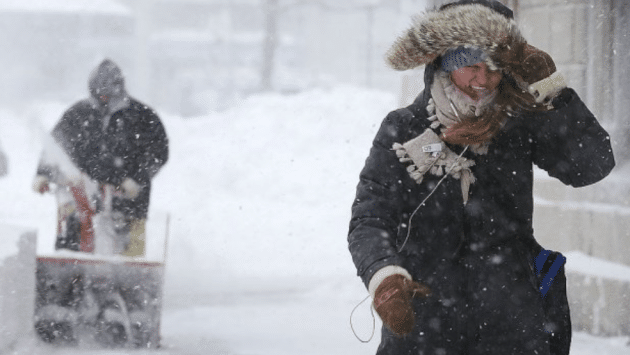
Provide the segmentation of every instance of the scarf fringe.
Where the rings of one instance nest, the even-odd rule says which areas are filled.
[[[448,174],[461,181],[462,192],[464,203],[468,202],[468,193],[471,184],[475,182],[475,178],[470,168],[475,165],[474,160],[469,159],[459,156],[446,146],[435,132],[428,128],[425,132],[413,139],[403,144],[398,143],[394,143],[392,147],[401,163],[408,164],[407,171],[412,179],[418,184],[422,183],[424,176],[428,173],[440,177]]]

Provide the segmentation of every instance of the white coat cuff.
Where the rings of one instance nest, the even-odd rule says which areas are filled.
[[[383,280],[388,277],[397,274],[403,275],[406,279],[412,280],[411,276],[407,270],[399,266],[394,265],[390,265],[382,268],[375,273],[370,280],[368,287],[368,290],[373,300],[374,299],[376,290]]]
[[[562,74],[557,71],[555,73],[544,79],[539,81],[532,84],[528,87],[529,92],[535,97],[537,103],[542,103],[546,101],[554,98],[563,88],[567,87],[566,83]]]

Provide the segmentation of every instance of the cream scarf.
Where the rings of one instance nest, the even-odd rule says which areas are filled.
[[[433,130],[440,128],[442,133],[449,127],[467,118],[483,115],[496,96],[496,91],[477,100],[473,100],[456,88],[450,79],[449,74],[439,70],[435,75],[435,79],[431,89],[431,98],[428,103],[427,110],[432,125],[418,136],[403,144],[394,143],[393,147],[401,163],[407,164],[411,163],[407,168],[408,173],[419,185],[422,181],[424,176],[427,172],[437,176],[448,174],[461,181],[462,194],[464,203],[468,202],[468,194],[470,186],[475,180],[470,168],[475,164],[474,160],[466,158],[450,150]],[[489,143],[469,146],[470,150],[477,154],[487,154]]]
[[[441,133],[454,124],[462,121],[468,118],[480,117],[488,111],[489,106],[493,103],[497,93],[496,90],[491,93],[485,95],[478,100],[473,100],[457,88],[452,82],[448,73],[441,71],[435,73],[435,79],[431,89],[432,96],[427,107],[427,111],[430,115],[429,120],[433,121],[431,127],[435,129],[441,126]],[[489,144],[480,144],[469,147],[472,151],[478,154],[487,154],[487,149]]]

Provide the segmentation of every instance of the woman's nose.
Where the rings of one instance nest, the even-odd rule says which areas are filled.
[[[489,80],[489,74],[488,70],[483,67],[482,66],[476,74],[475,78],[476,84],[480,85],[478,86],[483,86],[487,84]]]

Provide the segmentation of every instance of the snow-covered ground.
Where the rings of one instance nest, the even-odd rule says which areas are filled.
[[[200,354],[243,355],[374,354],[378,344],[378,331],[372,341],[365,344],[356,339],[350,326],[351,311],[367,294],[352,265],[346,244],[347,225],[357,177],[377,128],[385,114],[397,105],[392,94],[351,87],[338,86],[290,96],[268,94],[252,97],[231,110],[193,119],[184,119],[161,113],[171,142],[171,159],[155,180],[151,211],[171,214],[170,233],[162,326],[163,347],[158,351],[66,349],[46,347],[28,336],[7,354]],[[50,237],[54,230],[55,208],[54,197],[34,194],[30,187],[45,133],[51,128],[69,103],[43,103],[19,109],[0,110],[0,143],[10,159],[9,176],[0,179],[0,224],[38,229],[41,251],[51,247]],[[627,338],[602,338],[576,333],[571,355],[630,354]],[[372,327],[369,305],[363,302],[354,314],[352,323],[357,334],[364,339],[369,337]],[[13,251],[0,251],[0,260]]]

